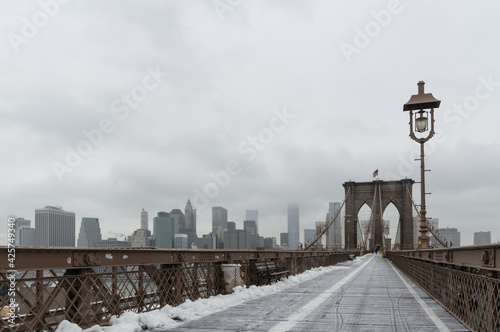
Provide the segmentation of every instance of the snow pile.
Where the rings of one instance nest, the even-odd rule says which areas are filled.
[[[202,317],[241,303],[243,301],[252,299],[273,293],[313,278],[336,269],[347,268],[342,266],[344,264],[339,264],[334,266],[314,268],[298,275],[292,276],[271,285],[261,286],[251,286],[247,288],[239,286],[235,287],[232,294],[215,296],[205,299],[199,299],[193,302],[188,300],[176,307],[172,307],[168,305],[161,309],[139,314],[131,312],[125,312],[119,317],[113,316],[110,320],[110,326],[103,327],[96,325],[90,328],[83,330],[75,324],[65,321],[61,322],[55,332],[135,332],[147,330],[151,330],[155,328],[171,328],[184,322],[198,319]]]

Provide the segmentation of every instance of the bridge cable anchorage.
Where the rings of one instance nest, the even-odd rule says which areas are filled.
[[[350,186],[342,204],[337,212],[333,218],[320,234],[316,236],[316,238],[311,242],[304,247],[304,250],[307,250],[311,248],[326,232],[334,222],[340,213],[349,195],[351,189]]]
[[[428,231],[433,235],[436,240],[438,240],[443,247],[448,247],[448,246],[445,241],[441,240],[441,238],[429,227],[427,227]],[[417,206],[414,201],[412,197],[407,184],[406,183],[406,188],[411,201],[413,206],[415,209],[419,218],[420,220],[421,218],[421,217],[420,213],[417,208]]]

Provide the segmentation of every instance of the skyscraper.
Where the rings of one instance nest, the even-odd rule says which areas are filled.
[[[251,236],[253,236],[258,235],[257,230],[256,221],[252,220],[244,220],[244,230],[250,232]]]
[[[290,250],[295,250],[299,248],[299,206],[295,204],[288,204],[287,210],[288,224],[288,236],[289,246]]]
[[[141,225],[140,229],[148,230],[148,213],[143,207],[141,214]]]
[[[220,229],[222,230],[227,229],[228,216],[228,212],[225,208],[218,206],[220,207],[212,207],[212,232],[216,233]]]
[[[36,245],[41,246],[70,247],[75,247],[75,213],[62,210],[60,207],[47,206],[43,208],[35,210],[35,229]]]
[[[183,212],[179,209],[174,209],[169,213],[170,217],[174,218],[174,228],[175,234],[181,233],[180,232],[180,230],[185,228],[185,216]]]
[[[177,230],[175,234],[184,234],[188,236],[188,248],[196,247],[198,241],[198,237],[196,233],[196,209],[193,208],[190,200],[188,198],[185,208],[185,213],[184,215],[180,210],[176,210],[180,212],[179,217],[179,224],[181,227]]]
[[[188,200],[185,209],[185,224],[184,228],[187,230],[193,230],[196,234],[196,209],[193,208],[189,199]]]
[[[474,232],[474,245],[489,244],[491,244],[491,231],[483,232],[485,231],[482,231],[478,232]]]
[[[327,247],[330,248],[338,249],[342,248],[342,239],[341,214],[340,212],[331,227],[327,230]],[[329,205],[328,219],[327,222],[329,223],[337,213],[340,209],[340,202],[330,202]]]
[[[153,234],[155,241],[155,246],[159,248],[174,248],[174,225],[175,221],[174,218],[170,217],[168,212],[158,212],[158,216],[153,219]]]
[[[84,217],[82,219],[77,245],[79,247],[95,247],[98,241],[102,240],[102,237],[98,218],[90,218]]]
[[[255,221],[255,225],[256,229],[255,228],[256,234],[260,233],[258,231],[258,210],[246,210],[245,213],[245,220],[251,220]]]

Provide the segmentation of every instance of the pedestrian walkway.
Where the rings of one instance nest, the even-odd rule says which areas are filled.
[[[188,322],[171,329],[157,329],[153,332],[170,331],[346,331],[469,331],[465,327],[388,261],[379,255],[367,255],[348,263],[344,263],[338,268],[307,281],[266,296],[250,300],[197,320]]]

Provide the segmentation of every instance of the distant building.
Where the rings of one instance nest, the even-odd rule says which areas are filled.
[[[216,249],[217,247],[217,235],[216,235],[212,233],[211,234],[205,235],[204,234],[202,238],[198,238],[197,245],[198,248],[201,249]]]
[[[189,230],[193,230],[196,235],[196,209],[193,208],[191,203],[189,199],[188,200],[185,209],[185,224],[184,229]]]
[[[458,247],[461,245],[460,242],[460,232],[455,228],[442,228],[438,229],[438,234],[442,240],[448,243],[448,246],[453,247]],[[432,243],[436,248],[441,247],[443,247],[436,241],[438,243]]]
[[[235,231],[236,229],[236,223],[231,221],[229,221],[228,220],[226,229],[230,231]]]
[[[276,238],[274,237],[266,237],[268,238],[264,238],[264,248],[267,249],[274,249],[276,246]]]
[[[326,222],[324,221],[318,221],[320,222],[315,222],[315,236],[316,236],[322,233],[326,225]],[[323,237],[325,236],[323,236],[317,241],[316,245],[322,247],[323,243]]]
[[[304,229],[304,243],[307,244],[313,241],[316,237],[316,230],[314,229]]]
[[[35,229],[36,245],[39,246],[64,247],[75,247],[75,212],[63,211],[61,207],[47,206],[43,208],[35,210]]]
[[[250,242],[250,249],[256,250],[254,249],[258,248],[264,248],[264,239],[262,236],[256,235],[251,235]]]
[[[218,206],[220,207],[212,207],[212,232],[216,233],[220,229],[222,230],[227,229],[228,216],[228,212],[225,208]]]
[[[105,240],[100,240],[96,242],[95,247],[130,247],[131,245],[132,244],[128,241],[121,241],[116,238],[109,238]]]
[[[342,229],[341,214],[340,212],[332,225],[328,230],[326,234],[326,240],[327,248],[331,248],[338,249],[343,247],[342,242]],[[326,222],[329,223],[337,214],[340,209],[341,203],[339,202],[329,202],[329,209]]]
[[[491,244],[491,231],[484,232],[482,231],[480,232],[475,232],[474,235],[474,245],[489,244]]]
[[[175,234],[174,238],[175,248],[180,249],[187,249],[188,247],[188,236],[185,234]]]
[[[15,246],[19,246],[20,245],[18,233],[20,228],[24,227],[31,228],[31,220],[29,220],[22,218],[15,218],[15,220],[14,227],[16,236],[14,239],[14,244]]]
[[[295,250],[299,248],[299,242],[300,244],[299,235],[299,206],[295,204],[289,204],[287,208],[288,228],[288,242],[290,250]]]
[[[251,220],[255,221],[255,230],[256,234],[259,234],[258,229],[258,210],[246,210],[245,213],[245,220]]]
[[[244,223],[244,230],[250,232],[251,236],[254,236],[258,235],[257,230],[257,228],[256,221],[252,220],[245,220]]]
[[[179,234],[181,229],[184,229],[185,227],[185,216],[183,212],[179,209],[173,209],[169,214],[174,220],[174,228],[175,234]]]
[[[79,233],[77,245],[79,247],[95,247],[96,243],[102,239],[101,231],[98,218],[93,218],[84,217],[82,220]]]
[[[141,228],[139,229],[143,229],[148,230],[149,225],[147,224],[149,223],[148,218],[148,213],[143,207],[141,214]]]
[[[153,240],[151,235],[151,231],[150,231],[146,229],[137,229],[132,235],[132,247],[139,247],[152,246],[153,244]]]
[[[288,237],[288,233],[280,233],[280,245],[283,246],[288,246],[289,244]]]
[[[155,241],[155,246],[159,248],[174,248],[174,234],[175,236],[174,227],[174,218],[170,217],[169,213],[165,212],[158,212],[158,216],[153,218],[153,237]]]
[[[251,236],[249,232],[243,230],[239,230],[233,229],[235,230],[230,230],[224,231],[223,236],[223,249],[251,249]]]
[[[18,243],[17,247],[18,246],[35,246],[36,244],[36,236],[35,229],[30,227],[23,226],[21,227],[20,227],[16,233],[16,240]]]

